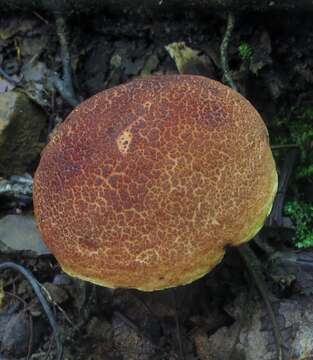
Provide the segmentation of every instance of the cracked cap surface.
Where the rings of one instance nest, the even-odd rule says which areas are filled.
[[[35,176],[34,189],[34,204],[36,219],[44,240],[65,271],[74,276],[109,287],[127,287],[150,291],[186,284],[206,274],[223,258],[225,246],[236,245],[249,240],[260,230],[271,208],[277,187],[277,175],[264,122],[251,104],[239,94],[218,82],[199,76],[155,76],[136,80],[99,93],[80,104],[60,126],[44,150]]]

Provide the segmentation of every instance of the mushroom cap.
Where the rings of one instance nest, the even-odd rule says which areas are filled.
[[[225,246],[238,245],[249,240],[259,231],[271,209],[277,187],[277,174],[269,143],[267,129],[258,112],[244,97],[221,83],[200,76],[182,75],[156,76],[135,80],[99,93],[80,104],[59,127],[44,150],[35,176],[34,189],[34,204],[36,219],[44,240],[59,262],[64,271],[76,277],[109,287],[126,287],[149,291],[187,284],[208,273],[223,258]]]

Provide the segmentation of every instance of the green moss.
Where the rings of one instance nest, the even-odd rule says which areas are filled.
[[[296,171],[296,175],[298,179],[304,179],[304,178],[313,180],[313,125],[312,127],[313,119],[313,108],[292,109],[288,117],[278,117],[274,119],[271,133],[273,134],[273,143],[278,144],[296,144],[299,146],[300,154],[300,163]]]
[[[296,226],[296,232],[297,238],[295,243],[296,247],[301,248],[313,247],[313,205],[305,202],[299,201],[289,201],[285,206],[284,210],[286,215],[292,219]]]
[[[252,56],[254,52],[254,50],[252,46],[245,42],[243,42],[239,45],[238,49],[239,55],[242,60],[246,62],[250,62]]]
[[[309,164],[311,165],[301,167],[297,170],[296,175],[297,179],[306,179],[312,181],[313,179],[313,164]]]
[[[302,160],[306,160],[310,151],[310,147],[313,140],[313,128],[312,124],[302,123],[299,121],[294,124],[290,127],[291,133],[291,137],[293,141],[294,142],[299,145]]]
[[[272,143],[276,145],[291,144],[297,144],[300,152],[300,158],[293,174],[288,190],[288,201],[284,209],[285,215],[290,216],[296,227],[296,235],[295,246],[299,248],[304,248],[313,246],[313,204],[308,202],[306,198],[307,191],[307,184],[313,182],[313,108],[292,108],[287,117],[277,117],[273,122],[271,127]],[[276,150],[275,153],[278,158],[286,156],[286,150]]]
[[[307,159],[307,153],[310,149],[309,148],[313,140],[313,127],[311,121],[313,121],[309,117],[305,118],[301,116],[296,116],[293,118],[278,118],[274,119],[274,125],[275,131],[279,134],[275,139],[278,143],[283,144],[293,143],[298,145],[300,150],[302,159]]]

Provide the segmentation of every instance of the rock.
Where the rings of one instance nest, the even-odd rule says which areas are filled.
[[[50,252],[43,242],[37,229],[34,217],[33,216],[19,215],[8,215],[0,219],[0,252],[10,253],[18,251],[30,251],[32,254],[39,255],[49,254]]]
[[[275,284],[278,284],[280,291],[283,290],[293,287],[299,295],[300,294],[309,296],[313,296],[313,275],[312,271],[313,261],[313,252],[309,250],[301,251],[297,250],[291,251],[289,248],[288,251],[282,252],[275,252],[269,259],[266,265],[267,272],[267,276],[273,280]]]
[[[121,355],[123,359],[132,360],[141,360],[150,359],[156,353],[156,349],[152,343],[145,337],[140,335],[140,331],[137,331],[128,324],[118,314],[117,312],[113,314],[112,322],[114,342],[114,347],[118,350]]]
[[[25,94],[13,91],[0,93],[0,176],[6,177],[12,175],[24,173],[34,160],[39,156],[42,146],[39,141],[42,132],[46,123],[46,117],[43,111],[28,98]]]
[[[222,327],[214,334],[208,339],[207,333],[204,329],[200,329],[193,335],[197,354],[200,360],[213,360],[232,359],[232,357],[230,356],[233,344],[236,340],[229,336],[229,332],[226,327]],[[220,341],[222,337],[224,341]]]
[[[97,317],[92,317],[86,326],[86,336],[96,342],[103,342],[108,345],[112,344],[112,329],[111,325],[108,321],[104,319],[100,319]]]
[[[27,355],[29,336],[29,322],[26,312],[21,312],[18,313],[11,316],[8,320],[4,326],[5,330],[1,340],[1,352],[6,355],[13,356],[14,358],[18,358]]]
[[[0,93],[6,92],[11,90],[14,89],[15,86],[6,80],[0,77]]]
[[[198,356],[200,360],[221,360],[225,359],[266,360],[272,360],[277,359],[277,355],[271,322],[261,300],[256,301],[251,299],[248,304],[240,295],[227,311],[232,313],[236,321],[230,326],[221,328],[209,337],[202,331],[194,336]],[[313,315],[312,301],[310,297],[303,296],[287,299],[282,299],[277,303],[272,303],[274,307],[274,311],[280,328],[285,353],[284,358],[296,360],[313,359],[313,331],[312,327]]]
[[[22,66],[21,72],[22,72],[24,79],[27,82],[36,82],[43,83],[48,76],[48,69],[44,62],[40,62],[34,63],[28,62]]]
[[[70,285],[72,281],[72,278],[68,275],[64,273],[60,273],[62,274],[56,274],[53,280],[53,284],[59,286]]]
[[[0,359],[6,360],[13,359],[25,358],[28,353],[30,341],[31,341],[33,351],[37,348],[46,328],[45,322],[40,319],[32,319],[29,313],[23,309],[18,312],[10,313],[10,311],[0,315],[0,327],[2,331],[0,331]],[[32,321],[32,333],[30,333],[30,321]]]

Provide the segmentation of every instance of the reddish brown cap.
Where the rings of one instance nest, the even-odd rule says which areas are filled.
[[[158,76],[141,79],[99,93],[84,102],[73,111],[59,128],[45,149],[35,176],[34,195],[35,215],[44,240],[65,271],[74,276],[109,287],[127,287],[148,290],[162,289],[189,283],[207,273],[223,258],[225,246],[239,244],[249,240],[260,230],[271,208],[277,187],[277,175],[264,122],[253,106],[239,94],[218,82],[199,76],[180,75],[176,76]]]

